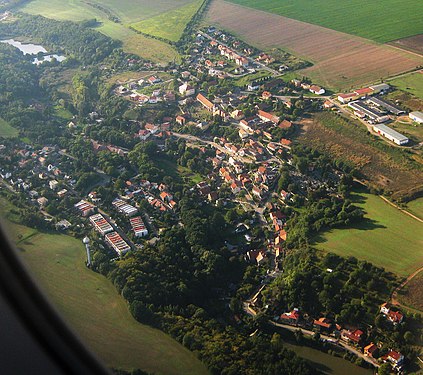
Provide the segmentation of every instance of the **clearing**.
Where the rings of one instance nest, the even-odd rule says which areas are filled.
[[[415,35],[423,32],[423,20],[421,16],[423,9],[421,0],[376,0],[372,1],[354,0],[345,1],[333,0],[264,0],[260,1],[252,0],[228,0],[234,3],[306,22],[383,43],[390,41]]]
[[[19,135],[19,131],[15,128],[11,126],[8,122],[1,118],[0,119],[0,138],[11,138],[16,137]]]
[[[352,194],[352,200],[365,211],[365,221],[351,228],[343,229],[334,229],[322,234],[315,239],[315,244],[318,249],[335,253],[346,257],[351,256],[368,261],[400,276],[406,277],[423,265],[423,224],[400,211],[377,196],[361,191]]]
[[[190,351],[161,331],[139,323],[133,318],[128,309],[126,301],[119,295],[113,285],[105,277],[86,268],[84,263],[85,251],[81,241],[66,235],[41,233],[33,229],[7,221],[8,232],[19,248],[23,260],[48,297],[69,324],[88,346],[109,366],[130,370],[136,368],[159,374],[208,374],[206,368]],[[2,199],[0,203],[2,214],[12,207]]]
[[[392,199],[398,199],[405,196],[410,196],[423,189],[423,170],[417,155],[412,155],[397,147],[389,145],[383,140],[375,136],[370,135],[364,125],[359,122],[344,118],[331,112],[322,112],[316,114],[313,119],[303,121],[303,131],[298,140],[302,144],[315,148],[320,151],[329,154],[332,158],[342,160],[355,167],[371,185],[392,192]]]
[[[163,13],[159,15],[130,25],[135,29],[152,36],[163,38],[170,41],[177,42],[180,38],[187,24],[199,9],[203,2],[203,0],[198,1],[198,0],[176,9]]]
[[[366,39],[277,15],[229,3],[222,0],[214,0],[209,8],[207,21],[226,29],[252,45],[262,49],[278,47],[306,60],[313,62],[315,65],[299,72],[308,76],[321,85],[337,90],[346,90],[361,85],[374,82],[384,78],[414,69],[423,63],[423,58],[411,53],[390,46],[377,44]]]
[[[129,24],[120,23],[116,23],[108,19],[108,15],[100,9],[93,5],[99,5],[118,17],[123,22],[133,23],[149,17],[153,17],[159,14],[183,5],[189,1],[185,0],[178,0],[173,2],[169,2],[165,0],[158,0],[153,3],[147,0],[138,0],[134,1],[128,0],[121,1],[113,0],[107,0],[101,3],[89,2],[85,2],[81,0],[76,0],[69,2],[65,2],[58,0],[34,0],[24,5],[20,10],[27,13],[40,15],[57,20],[70,20],[76,22],[95,18],[102,23],[95,29],[110,37],[121,41],[125,52],[137,54],[141,57],[157,62],[167,62],[179,59],[179,55],[176,50],[166,43],[158,40],[146,37],[137,33],[129,28]]]

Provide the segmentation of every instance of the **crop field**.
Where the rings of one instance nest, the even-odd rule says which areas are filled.
[[[69,236],[63,235],[41,233],[33,229],[6,221],[12,240],[16,243],[25,264],[38,282],[42,289],[63,317],[92,351],[109,366],[130,370],[136,368],[152,373],[173,375],[180,374],[208,374],[206,368],[193,354],[169,336],[158,330],[136,322],[129,311],[126,302],[117,292],[113,285],[103,276],[87,269],[84,264],[85,252],[81,241]],[[9,207],[4,201],[0,200],[0,210],[3,214]]]
[[[150,60],[158,62],[166,62],[180,58],[175,49],[166,43],[138,34],[129,28],[129,24],[149,17],[153,17],[159,14],[173,9],[183,5],[189,2],[188,0],[179,0],[170,2],[165,0],[161,0],[153,2],[146,0],[138,0],[134,1],[130,0],[119,1],[115,0],[107,0],[104,2],[85,2],[81,0],[66,1],[54,0],[33,0],[25,5],[19,10],[32,14],[39,14],[51,19],[64,20],[79,21],[96,18],[102,24],[95,29],[114,39],[122,41],[124,50],[129,53],[133,53]],[[99,4],[118,17],[122,23],[116,23],[109,20],[107,14],[101,10],[94,7],[93,4]]]
[[[421,71],[395,79],[389,81],[389,84],[393,85],[397,89],[407,92],[423,100],[423,69]]]
[[[11,126],[8,122],[0,118],[0,138],[11,138],[16,137],[19,135],[19,131]]]
[[[359,259],[363,259],[394,273],[400,276],[407,276],[423,265],[423,224],[400,211],[387,203],[378,196],[359,191],[353,194],[352,200],[365,211],[365,221],[353,227],[346,229],[335,229],[325,233],[317,238],[315,244],[317,248],[344,256],[353,256]]]
[[[154,17],[133,24],[132,27],[146,34],[166,39],[175,42],[179,40],[186,25],[197,11],[203,2],[202,0],[198,1],[198,0],[176,9],[166,12]]]
[[[394,200],[423,189],[423,173],[419,164],[400,149],[389,145],[375,136],[368,135],[366,127],[358,122],[347,120],[332,113],[324,112],[316,115],[314,119],[303,122],[303,131],[298,141],[303,144],[310,146],[330,155],[331,157],[345,161],[359,170],[371,185],[391,191]]]
[[[416,55],[387,45],[380,45],[365,39],[281,16],[229,3],[222,0],[214,0],[209,9],[207,21],[228,30],[247,42],[261,49],[278,47],[313,63],[313,66],[300,72],[308,76],[317,83],[335,90],[346,90],[352,87],[372,82],[413,69],[422,64],[423,59]]]
[[[421,0],[376,0],[372,1],[352,0],[347,1],[331,0],[264,0],[260,1],[252,0],[228,0],[234,3],[245,6],[258,9],[280,15],[358,36],[382,43],[418,34],[423,32],[423,21],[421,15]]]

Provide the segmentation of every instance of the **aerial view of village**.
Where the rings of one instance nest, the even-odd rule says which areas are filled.
[[[31,276],[79,338],[115,374],[417,374],[423,371],[423,11],[420,0],[337,1],[333,0],[177,0],[103,0],[0,0],[0,213],[3,229]]]

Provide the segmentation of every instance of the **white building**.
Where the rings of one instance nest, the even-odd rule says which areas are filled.
[[[421,124],[422,122],[423,124],[423,112],[418,111],[414,111],[414,112],[409,113],[409,117],[414,121]]]
[[[188,84],[189,83],[185,83],[178,87],[180,88],[178,89],[180,94],[186,96],[190,96],[195,94],[195,88]]]
[[[383,136],[393,142],[399,145],[403,145],[408,143],[409,139],[403,135],[385,125],[379,124],[373,126],[373,130],[377,133]]]
[[[50,182],[49,180],[49,186],[51,190],[53,190],[57,189],[59,183],[57,183],[59,182],[55,180],[51,180]]]

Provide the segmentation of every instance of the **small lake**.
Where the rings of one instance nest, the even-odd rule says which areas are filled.
[[[59,62],[63,62],[66,58],[65,56],[56,54],[48,54],[48,52],[43,46],[30,43],[22,43],[13,39],[4,40],[0,41],[1,43],[5,43],[13,46],[19,49],[25,55],[36,55],[40,53],[46,54],[43,58],[39,59],[40,58],[36,58],[31,62],[34,64],[39,65],[45,61],[50,61],[54,58]]]

